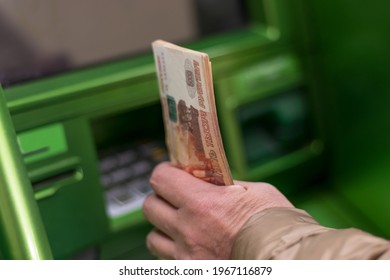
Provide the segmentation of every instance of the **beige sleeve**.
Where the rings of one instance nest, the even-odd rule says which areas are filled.
[[[251,217],[242,228],[238,234],[234,243],[231,256],[232,259],[390,259],[390,241],[382,239],[353,228],[338,230],[327,228],[320,225],[309,215],[305,211],[293,208],[271,208],[258,213]]]

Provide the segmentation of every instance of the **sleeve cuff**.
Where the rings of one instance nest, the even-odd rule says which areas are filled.
[[[231,257],[235,259],[350,259],[386,259],[390,258],[390,242],[386,240],[354,228],[336,230],[324,227],[320,225],[308,214],[305,211],[294,208],[271,208],[260,212],[251,217],[238,234],[233,246]]]
[[[288,259],[290,256],[281,257],[288,248],[297,243],[304,238],[308,236],[317,234],[333,230],[320,225],[308,214],[302,210],[294,208],[269,208],[254,215],[250,218],[240,231],[237,236],[234,243],[231,256],[232,259],[273,259],[277,257]]]

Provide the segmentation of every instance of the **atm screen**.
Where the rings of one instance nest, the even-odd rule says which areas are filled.
[[[35,79],[52,74],[71,70],[145,53],[150,50],[150,44],[153,40],[162,39],[178,43],[186,43],[207,36],[244,27],[247,21],[242,1],[234,0],[167,0],[124,1],[120,0],[107,1],[101,0],[66,1],[56,0],[47,0],[19,1],[5,0],[0,2],[0,83],[4,86]]]

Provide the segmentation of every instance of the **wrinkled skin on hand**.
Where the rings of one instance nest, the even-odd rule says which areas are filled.
[[[147,237],[147,246],[154,255],[164,259],[229,259],[235,238],[240,229],[249,218],[254,214],[265,209],[273,207],[294,207],[274,186],[264,183],[259,183],[235,181],[235,185],[227,186],[217,186],[198,179],[179,169],[172,166],[168,163],[162,163],[156,167],[151,177],[150,181],[155,193],[148,196],[143,205],[143,211],[146,218],[156,227]]]

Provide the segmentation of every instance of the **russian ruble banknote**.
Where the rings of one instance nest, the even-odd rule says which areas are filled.
[[[158,40],[152,43],[162,104],[167,147],[169,151],[171,163],[175,166],[184,170],[198,178],[217,185],[232,185],[233,181],[223,147],[216,111],[212,77],[211,63],[207,54],[184,48],[161,40]]]

